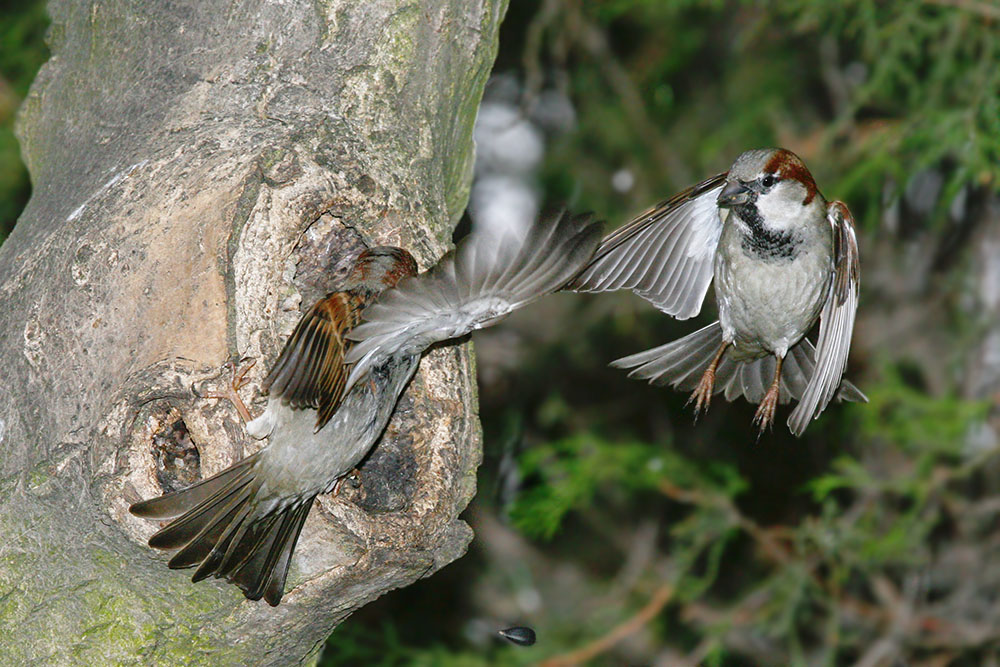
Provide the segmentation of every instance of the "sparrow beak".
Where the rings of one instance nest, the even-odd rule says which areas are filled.
[[[744,184],[739,181],[728,182],[720,193],[717,199],[717,205],[722,208],[727,208],[746,203],[749,199],[750,191]]]

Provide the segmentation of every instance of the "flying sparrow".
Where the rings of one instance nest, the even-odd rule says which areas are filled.
[[[696,413],[708,408],[713,393],[724,392],[729,402],[741,395],[759,405],[754,420],[762,432],[772,424],[777,404],[799,399],[787,422],[796,437],[823,411],[832,398],[867,402],[863,393],[842,377],[846,366],[858,300],[860,274],[858,249],[851,213],[842,201],[826,202],[801,158],[783,148],[744,151],[728,171],[708,179],[655,206],[604,239],[590,264],[567,289],[589,292],[630,289],[678,320],[697,316],[712,278],[720,317],[716,322],[677,341],[612,362],[613,367],[633,368],[630,376],[691,391]],[[805,337],[819,317],[820,325],[816,348]]]
[[[174,520],[149,539],[150,547],[181,550],[168,562],[171,569],[198,566],[193,581],[213,575],[239,585],[247,598],[277,605],[281,599],[292,551],[316,495],[334,490],[380,438],[402,392],[417,369],[421,354],[430,345],[493,324],[511,311],[563,287],[590,259],[600,240],[600,225],[564,216],[551,225],[535,225],[524,238],[470,237],[429,271],[417,276],[417,264],[407,251],[386,246],[362,251],[343,287],[315,304],[301,319],[263,383],[270,396],[264,413],[247,423],[247,432],[256,439],[271,438],[264,448],[214,476],[183,490],[134,504],[129,509],[137,517]]]

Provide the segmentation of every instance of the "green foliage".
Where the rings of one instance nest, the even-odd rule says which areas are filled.
[[[19,145],[13,132],[15,112],[27,93],[29,87],[38,69],[49,56],[43,40],[43,36],[48,24],[43,2],[35,0],[5,11],[4,21],[0,25],[0,244],[9,233],[28,198],[30,187],[27,172],[21,160]]]
[[[745,483],[731,466],[720,464],[701,464],[681,456],[660,444],[603,441],[591,434],[583,434],[535,446],[523,454],[521,461],[521,471],[525,478],[538,481],[524,492],[510,509],[510,517],[514,526],[529,535],[550,539],[555,535],[564,517],[570,511],[591,506],[602,488],[628,493],[656,491],[668,484],[682,492],[696,489],[700,492],[735,497],[745,488]],[[679,531],[688,530],[683,525],[678,526]]]
[[[869,493],[889,493],[901,495],[911,500],[921,500],[939,484],[935,477],[940,471],[938,466],[959,464],[968,455],[966,442],[970,425],[983,423],[989,413],[988,401],[972,401],[954,396],[933,397],[905,382],[898,368],[889,368],[883,375],[884,380],[869,391],[869,404],[851,408],[857,415],[861,433],[873,446],[889,450],[887,454],[900,458],[901,464],[889,470],[873,470],[862,461],[849,457],[838,458],[832,465],[834,472],[816,478],[807,486],[817,501],[827,499],[834,490],[848,488]]]
[[[0,69],[6,82],[20,98],[24,98],[39,67],[48,57],[48,50],[44,42],[44,34],[49,22],[45,9],[44,2],[23,2],[13,9],[6,8],[0,42],[4,45],[0,52]]]
[[[847,2],[819,3],[806,0],[785,0],[781,8],[800,31],[819,32],[843,43],[842,51],[866,69],[864,80],[851,91],[849,102],[835,120],[831,135],[854,123],[863,126],[850,137],[860,141],[854,152],[868,164],[859,164],[844,177],[854,190],[876,173],[890,173],[903,185],[913,171],[946,163],[952,164],[943,202],[950,201],[960,187],[970,184],[1000,188],[1000,68],[1000,23],[997,16],[977,13],[977,9],[997,9],[988,3],[958,8],[923,2],[883,2],[876,0],[851,0]]]
[[[700,461],[658,444],[608,441],[586,433],[534,446],[523,456],[521,469],[529,484],[510,510],[512,524],[527,534],[549,540],[558,535],[569,514],[614,502],[626,508],[657,507],[650,495],[659,493],[686,509],[670,523],[668,545],[664,548],[677,604],[715,605],[719,615],[712,623],[687,627],[703,636],[706,664],[729,664],[724,638],[734,631],[755,635],[782,646],[792,664],[805,664],[806,647],[820,640],[825,663],[853,653],[870,634],[852,629],[849,613],[874,593],[877,597],[898,572],[932,570],[937,549],[936,535],[949,521],[947,509],[970,491],[964,483],[1000,459],[995,448],[969,455],[965,444],[970,426],[987,418],[988,403],[949,396],[933,397],[909,384],[898,366],[885,366],[881,380],[866,385],[871,403],[846,409],[848,421],[857,424],[856,438],[830,465],[830,470],[806,484],[798,502],[806,511],[796,523],[766,530],[740,509],[739,498],[755,489],[732,465]],[[663,628],[664,642],[678,641],[677,628]],[[952,535],[956,543],[975,539],[975,534]]]

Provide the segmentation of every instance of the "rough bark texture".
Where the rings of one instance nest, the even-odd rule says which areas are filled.
[[[231,404],[196,397],[190,387],[211,380],[230,355],[257,357],[248,399],[305,305],[335,285],[362,243],[402,245],[426,267],[444,251],[467,198],[473,161],[472,125],[495,51],[503,0],[321,0],[297,2],[182,0],[150,2],[53,0],[51,54],[22,110],[19,132],[35,188],[31,202],[0,254],[0,536],[0,655],[7,664],[287,664],[316,655],[330,630],[353,610],[383,593],[427,575],[463,554],[472,533],[457,517],[472,496],[480,450],[472,361],[466,346],[447,346],[428,355],[381,442],[363,468],[361,485],[316,503],[298,546],[281,607],[246,601],[236,587],[215,581],[193,584],[144,543],[157,526],[128,515],[128,504],[217,471],[254,449]]]

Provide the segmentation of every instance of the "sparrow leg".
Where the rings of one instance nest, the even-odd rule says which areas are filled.
[[[685,405],[695,402],[694,412],[696,421],[698,416],[703,410],[707,411],[714,391],[714,387],[716,371],[723,356],[730,344],[723,341],[709,365],[704,372],[697,386]]]
[[[245,423],[252,421],[252,417],[238,392],[248,382],[245,378],[248,371],[252,369],[256,363],[256,359],[250,359],[249,363],[237,371],[236,366],[232,360],[226,362],[225,367],[230,368],[233,374],[231,382],[226,391],[222,392],[195,393],[203,398],[224,399],[230,400],[234,405],[241,416]]]
[[[764,397],[759,405],[754,418],[754,423],[758,425],[761,434],[773,424],[774,417],[780,394],[780,382],[783,357],[776,357],[777,361],[773,380]]]

